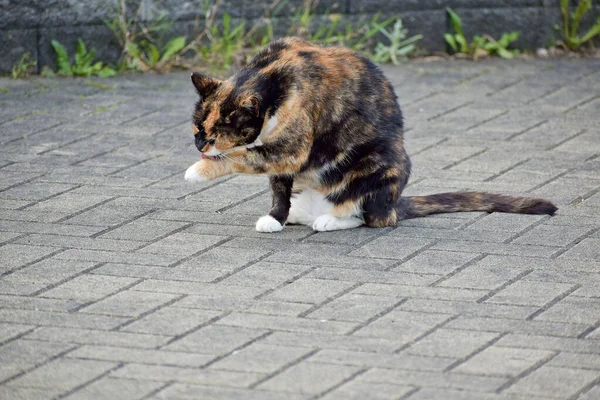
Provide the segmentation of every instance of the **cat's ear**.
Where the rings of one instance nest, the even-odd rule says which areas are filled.
[[[240,106],[248,112],[256,116],[259,116],[260,108],[260,104],[259,99],[255,96],[249,96],[243,98],[240,103]]]
[[[191,77],[192,82],[201,98],[205,98],[211,94],[217,89],[221,82],[220,81],[201,74],[196,72],[192,72]]]

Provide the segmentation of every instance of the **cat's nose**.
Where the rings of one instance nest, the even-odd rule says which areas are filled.
[[[204,152],[209,151],[211,146],[214,146],[215,142],[215,140],[205,140],[207,141],[202,141],[199,148],[201,152]]]

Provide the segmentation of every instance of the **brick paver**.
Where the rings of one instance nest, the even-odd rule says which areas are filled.
[[[276,235],[255,233],[254,220],[268,210],[270,204],[266,177],[236,176],[192,186],[183,180],[183,171],[198,158],[188,125],[195,95],[186,72],[166,75],[126,75],[102,82],[107,90],[86,79],[0,80],[0,160],[0,399],[487,399],[598,399],[600,390],[600,60],[503,61],[414,63],[384,69],[395,87],[406,118],[406,144],[415,166],[407,195],[452,190],[476,190],[545,196],[561,207],[556,217],[474,213],[441,215],[401,222],[397,228],[315,233],[307,227],[291,226]]]

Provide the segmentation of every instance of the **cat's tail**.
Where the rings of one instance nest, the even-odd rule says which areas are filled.
[[[425,196],[421,196],[403,197],[404,218],[411,218],[420,217],[436,213],[446,213],[475,211],[496,212],[530,214],[545,214],[554,215],[557,209],[557,207],[549,201],[543,199],[527,197],[518,197],[486,193],[482,192],[451,192],[449,193],[442,193]]]

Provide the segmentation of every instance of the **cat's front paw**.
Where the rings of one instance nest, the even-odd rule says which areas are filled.
[[[185,180],[192,183],[196,183],[203,182],[208,180],[207,178],[199,174],[199,171],[202,171],[201,165],[202,161],[201,161],[194,164],[187,169],[185,173]]]
[[[256,230],[259,232],[269,233],[283,231],[283,225],[270,215],[265,215],[258,220],[256,224]]]

